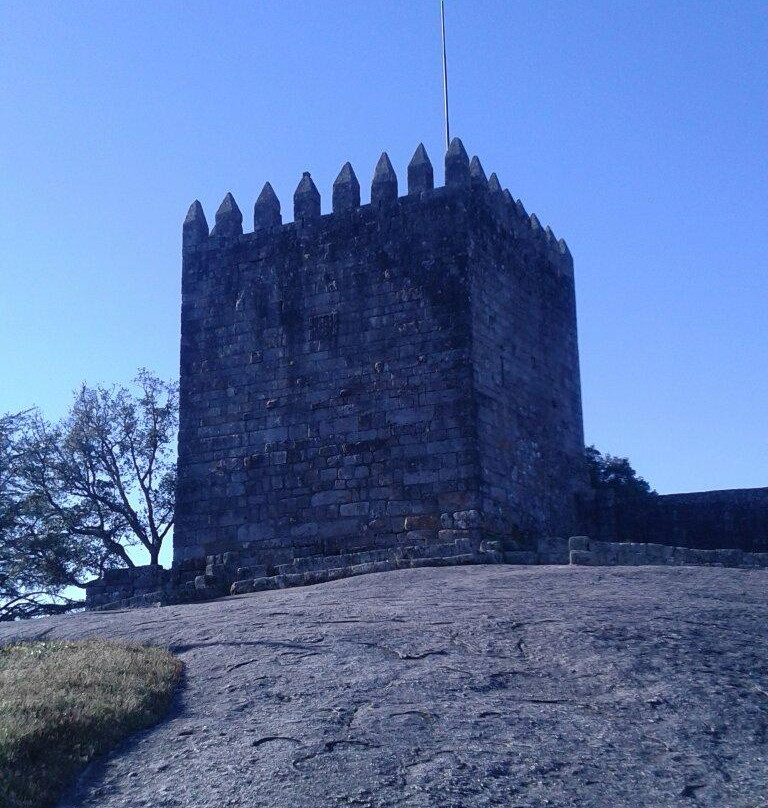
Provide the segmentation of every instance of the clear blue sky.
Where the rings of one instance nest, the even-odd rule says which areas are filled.
[[[278,2],[52,2],[5,0],[0,15],[0,412],[38,404],[51,416],[60,416],[79,382],[124,382],[142,365],[169,377],[177,374],[181,222],[192,199],[200,198],[211,223],[221,198],[231,189],[249,222],[254,201],[265,179],[272,182],[290,219],[291,196],[303,170],[311,170],[329,210],[331,181],[348,158],[367,187],[380,151],[387,149],[402,180],[414,146],[423,139],[442,178],[442,113],[438,0],[282,0]],[[576,266],[586,438],[604,450],[626,456],[661,492],[768,485],[768,250],[768,3],[448,0],[453,126],[468,148],[572,248]]]

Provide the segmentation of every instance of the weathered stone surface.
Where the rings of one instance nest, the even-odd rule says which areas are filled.
[[[431,189],[427,152],[418,149],[410,171],[417,193],[397,199],[397,177],[385,154],[374,177],[374,205],[357,206],[356,181],[350,166],[337,179],[335,207],[344,214],[320,216],[319,193],[307,175],[297,191],[297,222],[224,242],[211,240],[184,250],[181,365],[179,478],[174,546],[174,567],[203,556],[251,546],[241,565],[277,566],[300,556],[325,556],[407,545],[410,532],[434,529],[445,514],[445,530],[476,530],[475,540],[565,534],[580,531],[577,496],[588,485],[584,464],[573,279],[562,275],[559,255],[531,237],[491,194],[473,192],[469,187],[470,165],[463,146],[456,140],[447,156],[455,182],[444,188]],[[482,167],[475,161],[472,174],[481,179]]]
[[[570,564],[575,565],[590,565],[592,562],[592,555],[589,551],[581,550],[570,550]]]
[[[599,492],[592,503],[588,514],[594,538],[609,541],[632,541],[704,549],[738,549],[749,552],[765,552],[768,548],[768,488],[756,488],[661,495],[650,497],[617,497],[611,492]]]
[[[206,241],[209,236],[209,228],[207,222],[201,203],[196,199],[192,204],[189,209],[183,225],[183,247],[193,247]]]
[[[488,187],[488,180],[480,160],[477,156],[473,156],[469,166],[470,180],[471,187],[480,190],[486,190]]]
[[[683,547],[674,547],[651,543],[611,542],[597,541],[584,537],[573,537],[569,540],[571,564],[603,566],[629,566],[662,565],[691,566],[712,566],[758,568],[765,566],[761,559],[768,554],[748,553],[734,549],[711,550]],[[537,561],[532,563],[557,563],[548,550],[546,540],[540,540],[538,546]]]
[[[340,212],[353,209],[360,206],[360,185],[353,168],[348,161],[342,168],[333,185],[332,204],[333,212]]]
[[[419,144],[408,166],[408,193],[412,195],[432,190],[434,187],[434,173],[432,164],[423,144]]]
[[[374,207],[378,207],[383,203],[395,201],[398,196],[398,182],[396,173],[386,152],[383,152],[377,164],[371,186],[371,203]]]
[[[750,550],[768,549],[768,491],[661,497],[611,509],[589,493],[584,456],[572,259],[568,247],[506,191],[454,138],[445,157],[446,187],[435,189],[432,166],[422,145],[408,167],[409,196],[398,198],[398,178],[385,152],[376,167],[369,205],[360,206],[359,182],[348,162],[334,184],[333,214],[321,217],[320,194],[307,172],[294,195],[295,222],[281,227],[278,201],[267,183],[254,210],[255,234],[242,235],[241,216],[229,194],[219,211],[212,239],[199,204],[193,205],[184,226],[179,462],[173,570],[210,555],[248,547],[242,564],[266,570],[243,579],[293,576],[330,568],[318,558],[347,557],[338,569],[387,560],[350,561],[359,552],[427,544],[440,545],[424,559],[477,554],[480,541],[502,541],[501,549],[486,553],[483,562],[514,552],[533,563],[568,563],[567,547],[537,548],[539,538],[593,530],[592,539],[645,541],[644,527],[654,527],[654,536],[670,527],[658,544]],[[592,564],[735,563],[735,557],[705,556],[623,544],[591,554]],[[133,579],[101,588],[95,601],[130,600],[173,587]],[[216,560],[201,594],[235,582]],[[302,571],[275,568],[313,557]],[[194,591],[194,574],[174,580]],[[445,548],[447,542],[467,539],[473,546]],[[719,530],[728,534],[727,543],[716,542]]]
[[[559,537],[543,537],[538,540],[537,545],[538,562],[544,564],[569,564],[569,543],[568,539]]]
[[[238,595],[248,593],[254,591],[254,579],[242,579],[244,580],[235,581],[232,585],[230,591],[232,595]]]
[[[417,525],[437,525],[437,519],[429,516],[407,517],[403,522],[406,529],[401,544],[371,550],[357,549],[352,552],[329,555],[302,554],[297,547],[282,562],[269,566],[255,565],[248,548],[205,557],[204,575],[196,575],[196,568],[184,569],[185,564],[168,570],[154,567],[111,570],[104,577],[87,585],[87,607],[91,609],[112,609],[158,604],[168,605],[216,598],[227,592],[239,594],[270,588],[280,588],[319,583],[326,580],[405,567],[439,565],[481,564],[615,566],[665,565],[739,567],[749,569],[768,567],[768,554],[745,553],[739,550],[704,550],[653,544],[601,542],[582,536],[569,538],[540,538],[531,549],[528,542],[499,539],[484,539],[478,528],[456,529],[471,524],[480,516],[476,510],[441,515],[440,524],[457,526],[438,530],[434,528],[408,529]],[[263,552],[256,548],[257,558]]]
[[[465,530],[480,527],[482,521],[481,514],[475,509],[470,509],[470,510],[454,512],[453,515],[454,526],[460,530]]]
[[[294,221],[301,225],[309,222],[320,217],[321,213],[321,199],[320,194],[309,172],[304,172],[295,192],[294,193]]]
[[[254,206],[254,231],[269,230],[282,225],[281,205],[271,185],[268,181],[264,186]]]
[[[266,592],[204,604],[143,611],[86,614],[0,626],[0,640],[99,636],[170,645],[186,663],[186,681],[169,719],[93,765],[61,808],[260,806],[330,808],[546,806],[561,808],[660,808],[694,805],[706,808],[755,808],[761,804],[768,775],[766,754],[768,671],[768,572],[704,568],[484,567],[413,569],[352,578],[316,587]]]
[[[214,228],[211,232],[211,236],[215,237],[232,238],[243,234],[242,223],[243,219],[242,214],[234,198],[231,193],[227,193],[224,199],[216,212]]]
[[[470,184],[470,160],[465,148],[461,139],[456,137],[452,139],[445,157],[445,183],[447,187],[469,188]]]
[[[545,237],[547,241],[550,245],[557,245],[557,239],[551,227],[548,224],[545,228]]]
[[[569,538],[568,545],[570,550],[588,550],[590,546],[590,541],[589,537],[585,536],[573,536]]]
[[[416,516],[410,516],[405,519],[404,528],[406,531],[419,530],[433,530],[438,528],[440,523],[436,516],[432,515],[418,515]]]
[[[499,197],[502,195],[503,191],[499,180],[497,174],[493,172],[490,177],[488,184],[488,190],[489,194],[493,197]]]
[[[536,553],[531,551],[513,551],[504,551],[503,558],[504,562],[508,564],[519,565],[534,565],[538,563],[538,558]]]

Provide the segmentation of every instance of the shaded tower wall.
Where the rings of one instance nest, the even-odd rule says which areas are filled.
[[[245,546],[261,565],[277,565],[301,557],[438,542],[459,531],[471,538],[536,536],[576,529],[574,494],[585,485],[571,258],[563,242],[557,243],[511,200],[454,141],[446,159],[446,187],[433,189],[432,168],[421,146],[409,168],[409,194],[398,198],[397,178],[385,154],[377,167],[369,205],[360,205],[359,183],[347,163],[334,186],[333,214],[320,216],[320,195],[307,174],[294,195],[294,223],[283,225],[278,201],[267,184],[254,210],[254,233],[243,235],[240,210],[228,194],[210,234],[200,204],[193,205],[184,227],[179,468],[173,564]]]
[[[507,218],[502,223],[477,215],[473,228],[476,234],[470,255],[473,335],[472,354],[478,448],[480,461],[482,508],[488,526],[509,537],[566,536],[578,526],[576,499],[587,487],[584,472],[584,448],[573,270],[570,254],[556,242],[550,230],[543,231],[535,215],[528,217],[521,205],[509,201]]]

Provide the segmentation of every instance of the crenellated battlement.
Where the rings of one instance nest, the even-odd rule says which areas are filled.
[[[557,239],[551,228],[542,226],[536,214],[528,214],[521,200],[515,200],[508,189],[503,189],[495,172],[488,179],[478,156],[469,157],[461,140],[455,137],[445,155],[445,185],[435,188],[433,166],[423,144],[419,144],[407,169],[407,193],[400,196],[397,174],[386,152],[382,154],[375,168],[370,187],[370,202],[362,204],[360,183],[351,164],[345,163],[335,181],[332,190],[332,213],[321,213],[321,195],[309,172],[304,172],[293,198],[293,222],[283,222],[280,202],[269,181],[265,184],[254,206],[253,232],[243,232],[243,215],[231,193],[227,193],[216,213],[214,228],[210,230],[201,204],[197,200],[191,205],[183,225],[183,245],[185,252],[208,247],[213,238],[220,247],[222,240],[262,238],[268,240],[282,230],[308,239],[318,232],[318,225],[338,216],[346,217],[359,210],[377,211],[384,215],[394,215],[398,206],[413,212],[415,204],[427,206],[454,196],[463,196],[469,205],[490,210],[497,222],[517,240],[545,253],[562,274],[572,275],[572,257],[565,241]]]

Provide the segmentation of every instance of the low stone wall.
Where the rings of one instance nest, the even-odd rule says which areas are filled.
[[[107,570],[104,577],[87,585],[86,607],[92,610],[100,610],[204,601],[228,595],[315,584],[352,576],[413,567],[500,563],[523,565],[674,565],[678,566],[699,565],[753,568],[768,568],[768,553],[750,553],[735,549],[705,550],[651,543],[622,543],[594,540],[584,536],[567,538],[551,537],[542,538],[530,549],[506,550],[501,542],[480,539],[469,534],[446,542],[343,554],[305,557],[271,568],[253,565],[247,551],[236,551],[209,556],[203,561],[187,563],[169,570],[149,567]]]
[[[262,575],[250,577],[251,570],[243,571],[229,589],[233,595],[263,590],[314,584],[357,575],[416,567],[470,564],[499,563],[503,561],[503,554],[499,543],[494,541],[481,541],[461,538],[446,543],[420,545],[391,550],[364,551],[359,553],[298,559],[289,565],[281,566],[276,575],[268,576]]]
[[[753,568],[768,568],[768,553],[751,553],[736,549],[715,549],[709,550],[652,543],[625,543],[598,541],[582,536],[568,539],[569,563],[576,565],[611,566],[665,565],[678,566],[711,566]]]
[[[161,567],[144,566],[106,570],[101,578],[92,581],[86,585],[86,609],[91,610],[125,608],[186,602],[203,599],[196,596],[194,585],[195,576],[203,571],[204,563],[199,561],[197,570],[190,565],[179,568],[165,569]]]
[[[752,553],[768,553],[768,488],[753,488],[633,497],[619,497],[609,491],[597,491],[586,506],[583,530],[595,538],[608,542],[651,543],[708,550],[737,549]]]
[[[100,610],[181,603],[208,600],[226,595],[313,584],[362,574],[414,567],[446,565],[502,563],[510,553],[504,553],[500,542],[481,540],[475,531],[451,529],[439,532],[447,541],[435,543],[420,543],[399,548],[363,551],[355,553],[300,557],[288,563],[270,567],[254,564],[248,549],[207,556],[204,561],[189,560],[170,570],[148,567],[108,570],[103,577],[86,586],[86,607],[91,610]],[[514,563],[536,563],[536,553],[520,553],[531,557]]]

